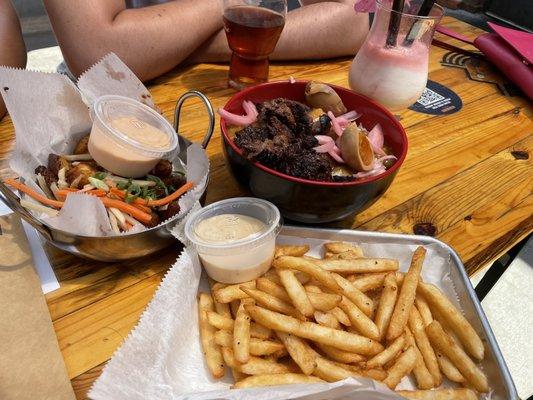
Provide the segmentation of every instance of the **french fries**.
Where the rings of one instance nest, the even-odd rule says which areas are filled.
[[[236,360],[241,363],[245,363],[249,361],[250,357],[250,318],[245,309],[244,308],[245,304],[252,304],[242,300],[235,319],[233,334],[233,351]]]
[[[382,382],[390,388],[390,389],[394,389],[396,387],[403,377],[410,373],[414,367],[416,363],[416,353],[413,347],[408,347],[397,359],[390,369],[388,369],[388,373],[387,377]]]
[[[292,317],[271,311],[261,307],[247,305],[245,308],[255,321],[274,330],[293,334],[300,337],[349,351],[364,355],[372,355],[382,351],[383,347],[380,343],[365,337],[351,333],[326,327],[310,322],[302,322]]]
[[[303,315],[307,317],[311,317],[315,310],[308,296],[304,287],[298,280],[292,270],[281,269],[277,271],[281,281],[285,289],[295,308]]]
[[[200,292],[198,302],[200,335],[203,352],[206,360],[207,366],[214,378],[221,378],[225,373],[225,366],[220,348],[216,343],[214,338],[215,330],[210,324],[207,319],[207,313],[214,311],[214,302],[210,295],[206,293],[201,293]]]
[[[305,341],[298,337],[281,331],[276,331],[276,334],[285,346],[289,354],[305,375],[311,375],[316,367],[316,356],[305,342]]]
[[[270,374],[250,376],[236,383],[233,388],[237,389],[267,386],[294,384],[301,384],[324,383],[322,379],[312,376],[308,376],[303,374],[289,373],[285,373],[283,374]]]
[[[444,294],[437,288],[432,285],[423,283],[418,286],[417,292],[421,294],[431,308],[435,308],[439,313],[448,325],[458,337],[468,353],[478,360],[482,360],[484,356],[484,348],[483,343],[473,327],[468,321]]]
[[[410,313],[408,322],[410,330],[414,337],[418,349],[423,357],[424,363],[433,378],[434,386],[439,386],[442,382],[442,377],[435,353],[430,343],[425,331],[425,327],[417,307],[412,307]]]
[[[434,321],[425,328],[427,335],[431,343],[436,349],[447,357],[460,372],[469,384],[476,390],[483,393],[488,392],[489,388],[487,378],[468,356],[462,348],[458,346],[455,342],[443,329],[441,325],[438,321]]]
[[[467,353],[477,360],[484,355],[483,344],[468,321],[436,287],[422,281],[421,272],[426,250],[422,247],[416,248],[407,273],[399,272],[397,259],[364,258],[360,248],[348,243],[334,242],[324,244],[326,258],[322,259],[307,255],[308,246],[277,246],[273,267],[258,279],[234,286],[210,281],[212,297],[202,292],[198,298],[201,342],[208,367],[214,377],[222,377],[226,365],[233,371],[234,389],[300,383],[333,382],[350,377],[365,377],[380,381],[394,390],[402,379],[410,374],[419,390],[397,392],[403,396],[414,399],[477,399],[477,392],[487,392],[488,380]],[[465,387],[460,389],[441,389],[442,375]]]
[[[427,390],[406,391],[402,390],[396,392],[400,395],[408,399],[419,400],[478,400],[478,396],[472,390],[464,388],[460,388],[458,389],[449,389]]]
[[[393,313],[390,320],[386,336],[387,341],[392,341],[403,333],[408,321],[410,311],[413,305],[422,267],[426,252],[425,248],[419,246],[414,252],[409,270],[405,276]]]
[[[396,271],[399,267],[398,261],[393,259],[382,259],[376,258],[372,259],[368,258],[361,258],[359,259],[336,259],[338,260],[331,259],[315,260],[314,263],[325,270],[342,274],[367,273]]]
[[[383,288],[382,293],[376,313],[375,318],[375,323],[379,332],[379,339],[383,339],[386,333],[394,308],[398,294],[398,289],[394,273],[388,273],[383,280]]]
[[[304,256],[309,250],[309,246],[307,245],[298,246],[290,245],[278,245],[280,246],[276,246],[274,257],[276,258],[284,255],[289,256]]]

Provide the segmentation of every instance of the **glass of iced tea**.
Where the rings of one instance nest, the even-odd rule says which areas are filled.
[[[287,0],[223,0],[223,16],[224,26],[229,46],[232,51],[228,83],[230,87],[240,90],[245,87],[268,81],[269,62],[268,58],[275,48],[284,26],[287,9]]]

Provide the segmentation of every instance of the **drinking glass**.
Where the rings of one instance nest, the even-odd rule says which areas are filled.
[[[369,33],[364,43],[354,59],[350,69],[349,78],[350,87],[355,91],[371,98],[393,111],[401,110],[415,103],[423,92],[426,86],[428,74],[429,51],[435,28],[443,15],[443,8],[435,4],[431,9],[428,16],[416,16],[423,0],[411,0],[401,12],[392,10],[392,0],[377,0],[375,17]]]
[[[245,87],[268,81],[269,62],[268,58],[275,48],[284,26],[287,9],[287,0],[223,0],[223,14],[224,28],[232,53],[229,74],[229,86],[239,90]]]

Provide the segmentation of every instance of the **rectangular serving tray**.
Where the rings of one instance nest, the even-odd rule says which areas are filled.
[[[490,400],[518,400],[519,398],[512,379],[490,326],[461,260],[456,252],[449,246],[443,242],[428,236],[423,236],[349,230],[340,230],[304,227],[285,225],[279,234],[283,237],[310,238],[331,241],[344,241],[358,243],[387,244],[393,242],[397,244],[416,245],[428,245],[432,244],[438,246],[449,255],[451,270],[449,275],[455,288],[460,306],[464,314],[479,334],[485,345],[485,357],[482,363],[482,367],[489,380],[490,386],[493,390]]]

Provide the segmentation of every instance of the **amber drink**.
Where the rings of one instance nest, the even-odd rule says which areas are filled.
[[[225,8],[223,18],[225,30],[229,46],[232,52],[229,76],[229,85],[239,90],[245,87],[268,81],[269,62],[268,58],[275,48],[285,23],[285,6],[284,4],[276,10],[258,6],[242,5],[233,5]],[[270,3],[267,1],[260,4]]]

